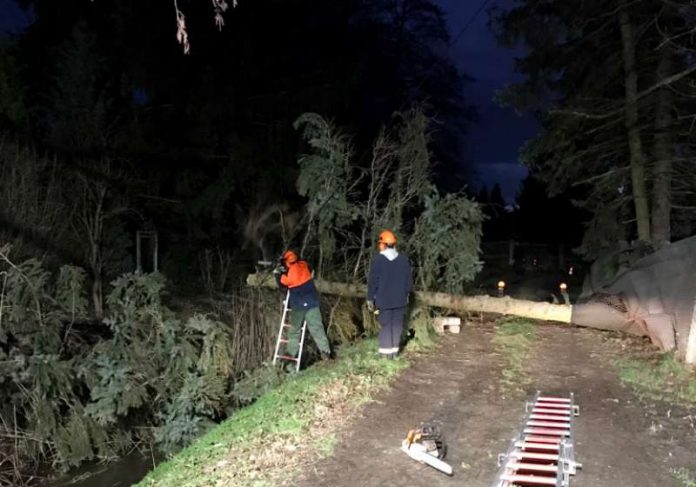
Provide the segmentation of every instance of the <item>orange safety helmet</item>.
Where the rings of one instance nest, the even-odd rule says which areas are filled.
[[[296,263],[299,259],[296,253],[291,250],[287,250],[283,255],[283,260],[287,266],[288,265],[291,264]]]
[[[383,230],[379,235],[378,244],[380,251],[388,247],[392,247],[396,245],[397,241],[395,234],[389,230]]]

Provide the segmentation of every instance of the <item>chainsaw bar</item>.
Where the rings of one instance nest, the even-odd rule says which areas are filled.
[[[452,467],[442,460],[446,454],[447,448],[440,430],[438,427],[430,425],[424,425],[419,428],[410,430],[407,435],[406,439],[402,441],[402,450],[412,458],[422,463],[425,463],[449,475],[452,475]]]

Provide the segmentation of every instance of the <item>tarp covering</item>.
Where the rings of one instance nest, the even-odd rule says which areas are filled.
[[[588,298],[585,302],[574,306],[572,321],[579,324],[591,326],[590,321],[601,323],[609,320],[616,324],[617,316],[621,316],[624,321],[623,325],[616,327],[632,333],[649,336],[656,345],[666,350],[671,350],[676,347],[681,357],[685,355],[696,295],[696,237],[690,237],[667,246],[633,263],[630,268],[622,271],[609,283],[598,285],[589,278],[585,283],[583,297]]]

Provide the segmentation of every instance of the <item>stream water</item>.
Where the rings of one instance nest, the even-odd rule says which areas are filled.
[[[128,487],[140,481],[153,467],[153,458],[136,452],[117,461],[106,464],[96,464],[84,466],[58,478],[48,480],[42,483],[42,487]],[[157,462],[161,459],[155,458]]]

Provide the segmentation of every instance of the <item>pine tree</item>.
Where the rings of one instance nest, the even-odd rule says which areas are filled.
[[[589,226],[600,233],[588,232],[585,247],[598,247],[591,239],[613,240],[619,227],[626,227],[628,237],[658,246],[670,240],[669,229],[677,194],[672,175],[681,172],[675,153],[687,140],[671,115],[677,106],[671,94],[680,93],[687,108],[691,106],[689,78],[694,70],[688,63],[689,41],[685,39],[691,7],[672,2],[597,2],[589,0],[575,4],[559,1],[543,2],[522,2],[510,11],[497,15],[496,20],[500,40],[507,46],[521,40],[529,46],[529,53],[517,67],[527,81],[509,87],[501,95],[502,101],[514,104],[517,108],[535,110],[542,122],[544,132],[524,149],[523,159],[547,181],[553,195],[577,185],[588,190],[580,204],[595,214],[595,221]]]

